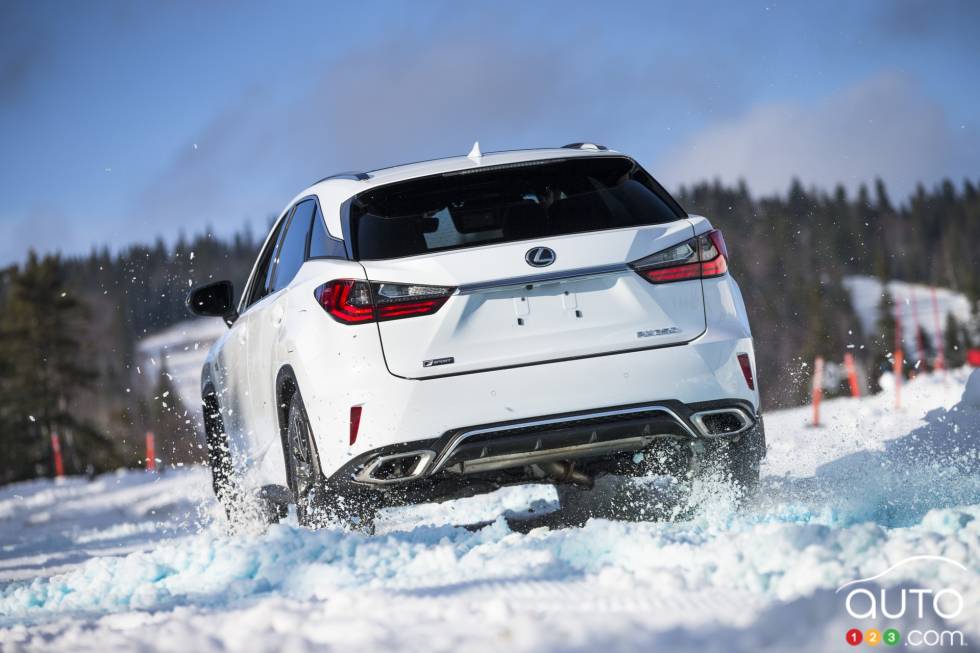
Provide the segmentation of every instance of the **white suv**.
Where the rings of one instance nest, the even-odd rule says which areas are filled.
[[[201,376],[208,444],[217,495],[227,502],[232,486],[295,502],[301,522],[314,525],[322,511],[367,520],[378,507],[486,492],[510,483],[556,483],[560,497],[584,494],[597,478],[685,472],[703,451],[720,451],[734,481],[752,486],[765,448],[754,370],[753,340],[739,288],[728,272],[728,255],[722,235],[703,217],[691,216],[632,158],[590,143],[559,148],[478,154],[329,177],[301,192],[284,210],[265,241],[236,308],[230,281],[193,289],[187,303],[194,314],[224,317],[230,329],[211,349]]]

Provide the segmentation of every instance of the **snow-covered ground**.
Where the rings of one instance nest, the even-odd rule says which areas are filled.
[[[848,629],[897,628],[906,639],[912,631],[963,631],[970,651],[980,637],[980,370],[963,400],[967,369],[948,376],[921,376],[903,388],[903,410],[895,411],[890,395],[824,402],[822,428],[808,428],[809,408],[771,413],[766,417],[770,448],[760,494],[749,505],[734,511],[731,489],[719,482],[700,482],[690,497],[690,516],[682,521],[629,523],[594,520],[579,528],[514,531],[501,516],[505,511],[550,510],[554,491],[543,487],[513,488],[488,496],[391,512],[372,536],[333,529],[311,532],[286,522],[259,534],[232,534],[210,496],[206,471],[188,470],[158,476],[129,472],[57,483],[41,481],[0,488],[0,651],[162,650],[167,651],[595,651],[853,651],[843,640]],[[946,620],[929,607],[920,619],[912,608],[901,619],[856,619],[845,612],[842,583],[875,576],[913,556],[934,556],[908,561],[868,584],[868,588],[950,590],[963,598],[962,610]],[[454,525],[497,519],[490,526],[474,532]]]

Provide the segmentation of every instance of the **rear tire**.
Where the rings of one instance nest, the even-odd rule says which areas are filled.
[[[298,391],[294,391],[289,401],[285,439],[287,475],[289,487],[297,509],[297,517],[301,526],[316,528],[322,525],[325,520],[324,512],[326,507],[323,495],[323,477],[308,418]]]
[[[312,529],[317,529],[332,523],[367,531],[371,530],[376,509],[369,501],[353,492],[344,493],[327,481],[323,473],[315,441],[300,393],[294,389],[289,400],[284,441],[288,483],[297,509],[297,518],[300,525]]]

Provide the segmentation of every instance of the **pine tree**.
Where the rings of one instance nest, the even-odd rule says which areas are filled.
[[[11,381],[14,377],[14,369],[5,352],[6,344],[3,339],[3,334],[0,330],[0,483],[11,481],[25,476],[14,473],[14,468],[19,466],[16,461],[26,461],[33,457],[29,453],[34,443],[27,432],[24,424],[19,424],[17,419],[19,414],[15,409],[15,403],[12,395],[13,390]],[[4,302],[0,301],[0,310],[4,306]]]
[[[9,451],[2,462],[4,477],[8,480],[31,477],[38,465],[51,469],[50,437],[53,432],[62,436],[67,461],[102,462],[111,455],[112,444],[86,423],[78,419],[74,407],[79,393],[91,387],[96,377],[85,361],[83,344],[79,337],[84,330],[87,313],[84,306],[66,287],[60,258],[51,256],[40,259],[31,251],[23,270],[11,272],[0,322],[0,359],[6,367],[2,392],[3,410],[11,423],[3,438]],[[79,448],[73,452],[70,442]]]

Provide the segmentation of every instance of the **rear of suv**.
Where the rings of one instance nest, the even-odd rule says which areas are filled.
[[[508,483],[556,483],[563,501],[590,499],[596,479],[689,473],[705,456],[718,458],[737,484],[753,486],[765,445],[754,373],[753,342],[740,290],[728,271],[729,256],[722,233],[702,217],[691,216],[632,158],[596,145],[577,144],[563,148],[479,154],[326,178],[297,196],[274,224],[236,307],[230,281],[193,290],[187,301],[193,313],[223,316],[231,328],[210,352],[202,376],[209,446],[219,497],[231,495],[228,486],[254,488],[295,501],[302,521],[313,524],[324,512],[366,519],[381,506],[436,500],[492,490]]]

